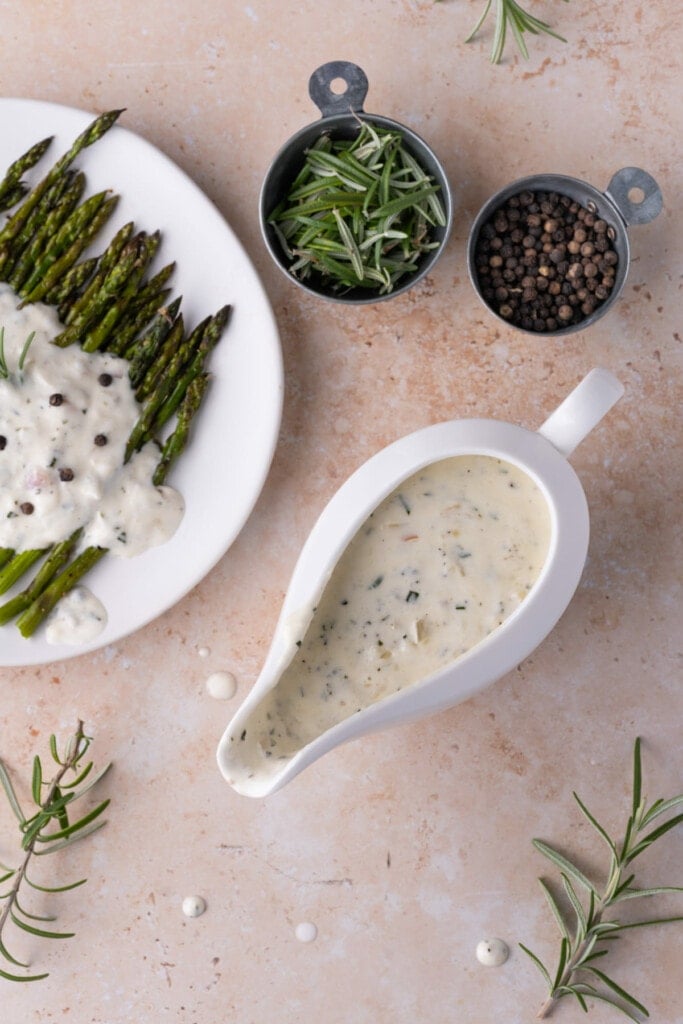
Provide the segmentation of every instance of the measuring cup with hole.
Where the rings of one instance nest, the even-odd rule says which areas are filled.
[[[489,311],[506,325],[511,326],[510,322],[499,315],[483,296],[476,270],[476,248],[481,229],[500,206],[512,197],[524,192],[554,192],[561,196],[567,196],[605,221],[618,258],[614,285],[608,298],[597,307],[594,312],[579,322],[553,331],[537,331],[527,332],[543,337],[557,337],[585,329],[607,313],[622,292],[627,276],[630,259],[630,248],[627,228],[633,225],[645,224],[655,219],[661,211],[663,204],[662,193],[655,179],[648,172],[636,167],[626,167],[616,172],[604,193],[578,178],[557,174],[539,174],[518,179],[497,192],[485,203],[474,220],[469,235],[467,251],[467,261],[469,277],[479,297]],[[525,329],[515,325],[518,330]]]
[[[450,231],[452,222],[452,196],[443,166],[427,143],[408,127],[386,117],[365,112],[363,108],[369,86],[367,77],[360,67],[348,61],[332,61],[315,70],[309,79],[309,95],[322,114],[321,119],[301,129],[289,139],[274,158],[263,182],[259,202],[260,227],[265,244],[277,265],[288,277],[304,290],[330,300],[350,304],[372,303],[397,296],[416,284],[431,268],[442,252]],[[445,213],[445,225],[432,228],[432,236],[439,246],[422,256],[417,270],[410,274],[389,293],[383,294],[358,287],[337,295],[318,283],[298,281],[289,271],[289,260],[283,251],[269,217],[286,194],[304,162],[306,150],[324,133],[335,139],[354,139],[360,127],[359,118],[375,126],[401,133],[404,146],[439,188],[438,195]],[[334,90],[335,82],[346,86],[342,93]]]

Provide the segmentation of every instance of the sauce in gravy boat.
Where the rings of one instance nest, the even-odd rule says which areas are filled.
[[[589,516],[582,485],[566,458],[624,392],[620,382],[606,370],[594,369],[535,432],[500,420],[459,419],[426,427],[391,444],[362,465],[339,489],[315,524],[297,562],[266,661],[257,682],[227,728],[217,751],[220,771],[237,792],[254,797],[274,793],[322,755],[342,743],[379,729],[423,717],[463,701],[511,670],[532,652],[559,620],[580,581],[588,548]]]

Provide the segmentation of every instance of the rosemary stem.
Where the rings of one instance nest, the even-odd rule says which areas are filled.
[[[550,1016],[557,1003],[558,997],[553,993],[569,983],[573,974],[583,957],[589,941],[588,935],[578,946],[568,961],[558,983],[543,1004],[537,1014],[537,1019],[544,1019]],[[609,900],[604,895],[598,902],[592,918],[592,926],[600,923],[604,912],[609,904]]]
[[[73,770],[78,761],[82,739],[84,738],[83,727],[83,722],[79,720],[74,734],[67,748],[69,752],[64,763],[50,782],[46,799],[41,805],[41,809],[50,805],[63,778],[69,770]],[[36,833],[27,846],[26,853],[21,865],[17,870],[13,884],[0,915],[0,936],[15,905],[19,891],[23,882],[40,833]]]

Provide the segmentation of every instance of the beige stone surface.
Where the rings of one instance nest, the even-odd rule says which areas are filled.
[[[535,878],[547,870],[530,839],[543,836],[600,873],[606,856],[571,797],[576,789],[607,828],[619,831],[628,812],[630,760],[635,735],[643,736],[648,794],[667,797],[683,790],[681,636],[682,549],[681,84],[682,11],[675,3],[528,2],[567,36],[567,44],[539,36],[526,63],[511,48],[502,67],[489,66],[490,25],[471,46],[463,42],[482,5],[468,0],[177,2],[11,0],[1,5],[0,94],[49,100],[97,112],[125,105],[123,124],[148,138],[190,174],[225,214],[263,277],[280,327],[286,372],[285,414],[271,473],[247,526],[214,571],[169,613],[118,644],[67,662],[0,671],[0,755],[22,780],[53,730],[64,738],[80,715],[95,739],[94,754],[115,764],[101,791],[112,797],[108,826],[72,852],[43,862],[42,877],[65,881],[87,873],[88,885],[63,896],[35,900],[76,937],[59,943],[22,935],[15,948],[51,977],[30,987],[0,981],[1,1024],[136,1024],[145,1021],[185,1024],[414,1024],[519,1024],[532,1020],[543,997],[543,981],[516,945],[523,941],[554,964],[558,934]],[[213,758],[220,734],[258,675],[297,554],[317,514],[345,477],[380,447],[417,427],[453,417],[491,416],[534,427],[595,364],[609,368],[625,383],[625,397],[571,458],[586,490],[593,524],[583,581],[563,619],[531,658],[476,698],[437,717],[355,742],[328,755],[273,798],[257,802],[236,795],[220,778]],[[367,108],[414,127],[442,157],[455,193],[455,227],[447,250],[428,279],[400,298],[361,309],[332,305],[302,294],[272,265],[259,236],[256,198],[270,159],[290,134],[318,116],[306,93],[310,72],[329,59],[353,59],[371,80]],[[601,188],[622,165],[640,165],[658,178],[665,208],[655,223],[631,229],[632,263],[623,297],[606,318],[567,339],[537,339],[502,326],[481,307],[466,276],[465,249],[469,225],[487,196],[518,176],[543,170],[575,175]],[[656,1023],[683,1024],[682,926],[629,932],[611,955],[614,975],[646,1003]],[[683,883],[683,834],[679,828],[643,859],[642,883]],[[504,967],[486,968],[476,963],[475,945],[487,935],[505,938],[513,952]],[[209,673],[233,671],[239,688],[230,703],[215,702],[204,690]],[[15,855],[15,824],[4,805],[0,811],[0,861]],[[184,918],[181,900],[196,893],[208,901],[203,917]],[[556,1016],[567,1024],[585,1019],[580,1007],[564,1001]],[[302,944],[294,931],[302,921],[317,925],[316,940]],[[680,897],[661,897],[661,914],[683,913]],[[593,1024],[617,1020],[609,1006],[594,1006]]]

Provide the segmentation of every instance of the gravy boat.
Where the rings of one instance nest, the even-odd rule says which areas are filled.
[[[221,773],[239,794],[262,798],[280,789],[313,762],[338,745],[374,731],[421,718],[464,701],[512,670],[540,644],[561,617],[579,584],[588,550],[589,516],[584,490],[567,458],[623,394],[622,384],[606,369],[593,369],[536,431],[491,419],[464,419],[434,424],[401,438],[374,455],[347,479],[322,512],[302,549],[287,592],[268,655],[256,683],[230,723],[219,744],[217,758]],[[436,672],[349,715],[286,758],[269,757],[259,746],[248,742],[250,718],[275,686],[297,651],[297,639],[304,635],[323,590],[345,548],[376,507],[406,479],[432,463],[462,455],[488,455],[518,467],[534,481],[547,503],[550,521],[550,544],[541,572],[523,602],[484,639]]]

